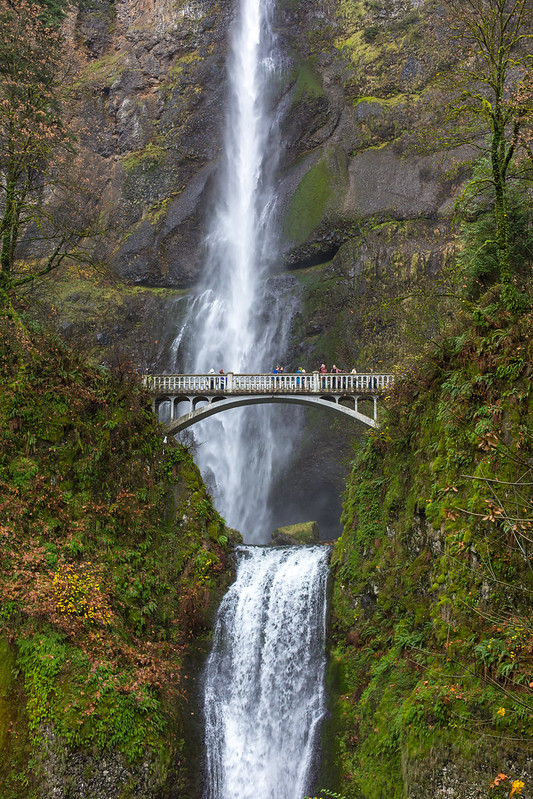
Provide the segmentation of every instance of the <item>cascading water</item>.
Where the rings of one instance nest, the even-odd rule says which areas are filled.
[[[286,307],[280,309],[280,299],[267,280],[276,253],[271,232],[275,195],[273,181],[279,149],[278,128],[272,94],[278,59],[271,23],[272,0],[240,0],[241,4],[234,24],[228,68],[229,92],[224,154],[207,241],[207,256],[201,285],[189,302],[187,318],[177,344],[179,367],[189,373],[206,373],[211,369],[238,372],[265,372],[283,356],[290,320]],[[196,433],[200,443],[197,460],[214,493],[217,504],[229,525],[242,530],[248,542],[268,541],[270,514],[268,503],[275,459],[279,470],[291,448],[279,409],[257,406],[252,409],[240,409],[228,411],[199,425]]]
[[[325,638],[328,550],[324,547],[296,547],[291,549],[243,547],[238,550],[239,560],[236,581],[225,596],[219,611],[212,652],[207,663],[205,698],[207,775],[206,799],[301,799],[307,790],[321,721],[325,712]]]

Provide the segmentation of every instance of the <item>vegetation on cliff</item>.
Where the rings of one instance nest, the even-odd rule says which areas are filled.
[[[344,532],[335,549],[335,624],[332,665],[340,684],[334,717],[339,737],[334,757],[339,785],[349,796],[394,797],[516,795],[533,782],[533,601],[533,452],[531,218],[529,211],[531,93],[531,44],[529,6],[521,0],[448,1],[449,17],[436,24],[433,35],[457,50],[431,88],[449,114],[418,103],[428,124],[426,138],[448,148],[466,144],[472,151],[471,173],[455,208],[461,226],[439,286],[429,291],[417,308],[430,313],[434,326],[430,343],[409,354],[405,343],[398,381],[386,401],[380,430],[371,434],[356,455],[344,502]],[[401,308],[409,315],[410,291],[401,300]]]
[[[496,777],[495,794],[509,795],[509,779],[530,782],[533,726],[533,627],[531,622],[533,586],[532,413],[531,368],[533,315],[530,309],[514,316],[502,301],[500,287],[495,286],[458,318],[454,329],[433,342],[415,366],[395,383],[380,426],[357,454],[344,502],[344,532],[335,549],[334,566],[336,575],[334,664],[338,665],[341,683],[336,715],[340,736],[336,755],[343,790],[352,796],[379,797],[428,796],[444,786],[463,796],[482,796]]]
[[[138,377],[125,367],[113,371],[88,365],[84,352],[75,352],[42,331],[29,330],[16,321],[2,319],[0,341],[0,635],[0,687],[0,741],[5,755],[0,768],[0,793],[4,798],[33,796],[42,777],[38,764],[43,743],[49,744],[51,732],[60,745],[118,751],[131,763],[148,756],[157,766],[151,780],[162,789],[170,770],[175,776],[177,752],[182,745],[178,710],[184,701],[183,660],[191,634],[199,637],[209,622],[210,603],[219,593],[228,571],[227,553],[230,535],[208,496],[190,454],[172,440],[166,443]]]

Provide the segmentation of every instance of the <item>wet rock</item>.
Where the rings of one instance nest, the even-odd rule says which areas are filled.
[[[125,758],[117,753],[109,750],[100,754],[89,750],[73,749],[49,726],[42,729],[41,754],[38,765],[41,788],[40,796],[50,799],[106,799],[127,795],[133,795],[138,799],[154,799],[159,793],[153,763],[149,755],[134,765],[129,764]]]

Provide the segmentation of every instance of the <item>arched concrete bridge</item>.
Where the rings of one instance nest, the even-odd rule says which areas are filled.
[[[164,424],[167,434],[172,435],[214,414],[231,408],[255,404],[272,403],[299,404],[315,407],[323,407],[356,420],[372,428],[377,428],[377,398],[394,382],[391,374],[323,374],[314,372],[310,374],[238,374],[176,375],[146,375],[143,379],[144,384],[152,395],[154,412],[158,415],[160,406],[164,403],[170,403],[170,419]],[[373,402],[373,415],[369,416],[359,411],[358,402],[370,398]],[[184,402],[185,412],[180,407]]]

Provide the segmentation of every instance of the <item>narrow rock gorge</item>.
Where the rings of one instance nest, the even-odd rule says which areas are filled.
[[[533,785],[533,537],[531,141],[533,116],[532,11],[527,0],[280,0],[236,38],[241,2],[220,0],[0,0],[0,567],[0,799],[240,799],[264,792],[260,799],[477,799],[531,796]],[[365,377],[367,408],[376,400],[374,428],[319,407],[229,408],[216,428],[196,425],[176,437],[164,424],[170,398],[149,393],[147,376],[205,372],[204,380],[229,381],[224,371],[312,374],[322,365]],[[252,101],[239,118],[239,88],[255,72]],[[249,42],[257,49],[236,80],[231,65]],[[252,184],[237,203],[227,188],[237,173]],[[46,42],[63,67],[47,84]],[[239,149],[250,130],[256,150],[247,161]],[[390,376],[386,391],[371,388],[377,373]],[[240,412],[258,412],[252,423],[233,424]],[[232,216],[231,236],[217,221]]]

